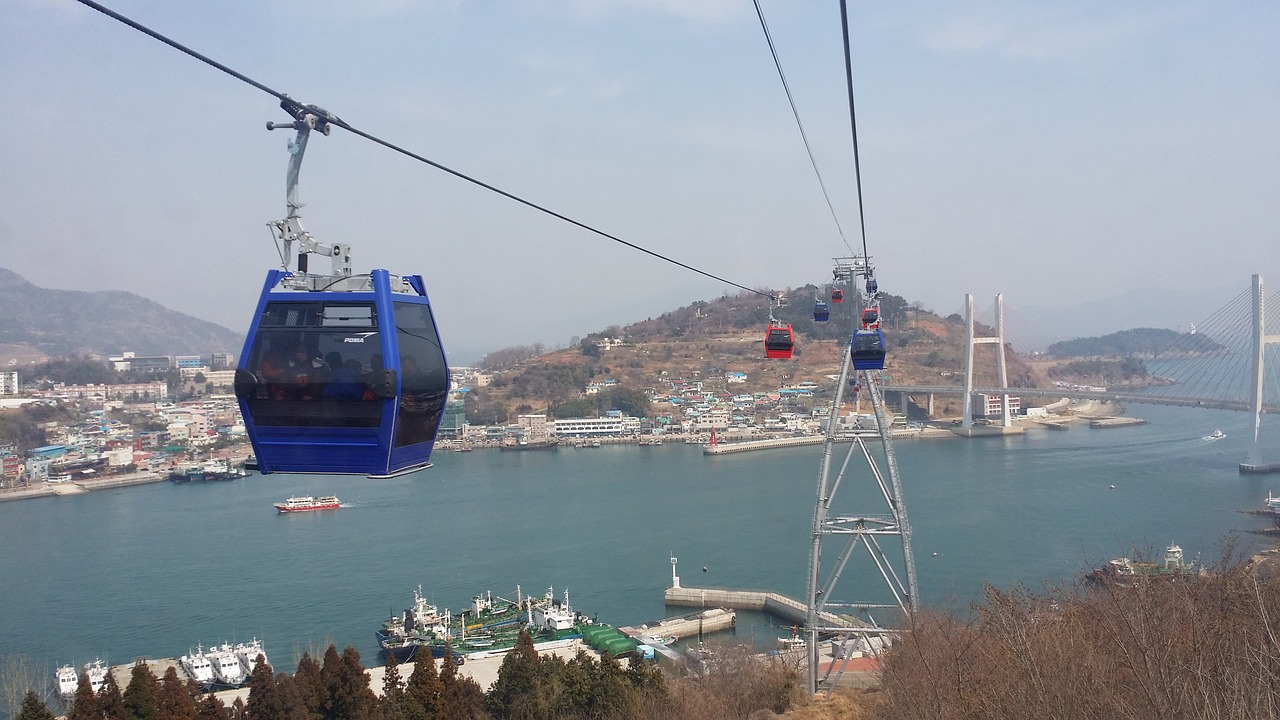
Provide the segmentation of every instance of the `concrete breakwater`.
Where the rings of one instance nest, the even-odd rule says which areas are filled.
[[[724,608],[761,611],[794,624],[807,623],[808,607],[800,601],[775,592],[750,590],[734,590],[719,588],[668,587],[664,592],[664,603],[672,606]],[[855,627],[854,621],[824,611],[821,618],[827,623],[849,627]]]
[[[720,444],[704,447],[703,452],[706,456],[765,449],[791,447],[820,444],[825,441],[825,436],[808,436],[799,437],[757,440],[743,442]]]
[[[643,639],[647,637],[670,638],[678,639],[689,636],[728,630],[736,625],[736,613],[732,610],[717,607],[641,625],[637,627],[630,626],[618,628],[619,632],[636,639]]]
[[[1146,420],[1138,418],[1126,417],[1107,417],[1090,420],[1089,427],[1097,429],[1104,429],[1133,426],[1146,424]]]

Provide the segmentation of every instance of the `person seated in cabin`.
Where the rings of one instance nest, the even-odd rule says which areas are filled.
[[[320,394],[322,399],[345,400],[360,400],[364,391],[358,375],[359,362],[355,360],[344,362],[341,355],[338,351],[331,351],[325,356],[328,372],[327,382]],[[349,366],[354,362],[356,370]]]
[[[362,399],[369,400],[377,399],[380,395],[375,389],[381,387],[385,382],[385,372],[382,354],[375,353],[370,360],[370,370],[363,376],[364,388]]]
[[[259,381],[265,384],[268,398],[275,400],[282,400],[286,398],[285,386],[289,375],[289,365],[284,353],[278,348],[273,346],[265,352],[259,364]]]
[[[293,386],[291,390],[295,399],[315,399],[325,378],[325,365],[323,360],[313,356],[305,344],[300,342],[295,347],[289,362],[290,373]]]

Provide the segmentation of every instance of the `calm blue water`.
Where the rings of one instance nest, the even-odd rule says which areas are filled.
[[[276,663],[291,668],[296,652],[332,642],[354,645],[370,663],[376,654],[373,631],[388,614],[408,606],[418,583],[439,605],[460,608],[487,588],[504,595],[569,589],[573,605],[613,624],[628,624],[663,617],[662,591],[670,581],[669,555],[677,555],[684,584],[773,589],[802,596],[820,451],[817,447],[705,457],[697,446],[669,445],[654,448],[620,447],[552,452],[437,454],[435,469],[392,480],[320,476],[254,476],[229,483],[146,486],[0,504],[0,654],[20,653],[53,670],[58,663],[177,656],[197,644],[260,638]],[[1239,476],[1235,467],[1249,449],[1252,418],[1244,413],[1134,406],[1130,414],[1150,420],[1146,426],[1107,430],[1040,431],[1009,439],[901,441],[896,445],[914,537],[922,599],[926,605],[964,607],[979,597],[983,582],[1001,586],[1070,580],[1087,566],[1138,548],[1157,551],[1174,540],[1191,556],[1217,557],[1219,539],[1230,532],[1265,527],[1265,520],[1239,511],[1259,507],[1269,491],[1280,491],[1280,477]],[[331,494],[345,501],[341,511],[281,516],[271,504],[292,494]],[[1274,460],[1280,460],[1280,427],[1263,420]],[[1213,443],[1201,438],[1217,427],[1229,436]],[[1244,533],[1241,541],[1252,547],[1266,540]],[[850,582],[878,580],[851,574]]]

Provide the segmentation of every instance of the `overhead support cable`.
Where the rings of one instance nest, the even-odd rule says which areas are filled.
[[[332,114],[313,105],[305,105],[278,91],[171,39],[93,0],[76,0],[82,4],[118,21],[280,100],[281,107],[296,117],[299,111],[312,112],[328,124],[342,128],[358,136],[533,209],[610,240],[658,259],[727,285],[774,300],[777,296],[724,278],[633,243],[487,183],[356,128]]]
[[[824,181],[820,172],[796,105],[794,98],[783,70],[782,65],[762,10],[759,0],[753,0],[761,26],[770,50],[776,68],[798,127],[802,140],[821,189],[824,198],[829,209],[841,240],[850,253],[854,252],[847,239],[840,223]]]
[[[859,219],[863,252],[863,256],[870,259],[870,255],[867,249],[866,227],[860,167],[860,159],[857,130],[852,71],[847,8],[847,0],[841,0],[840,5],[847,92],[849,106],[855,176],[856,181]]]

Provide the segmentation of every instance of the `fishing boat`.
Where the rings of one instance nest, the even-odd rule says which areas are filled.
[[[262,656],[264,662],[270,663],[266,660],[265,652],[260,641],[255,637],[249,643],[238,643],[235,647],[235,653],[244,671],[245,677],[250,677],[256,668],[258,656]]]
[[[1219,429],[1216,429],[1211,433],[1203,438],[1206,440],[1216,440],[1221,439],[1226,437],[1225,433]]]
[[[301,512],[337,509],[341,507],[339,499],[335,496],[314,497],[310,496],[301,496],[299,497],[291,497],[283,502],[275,503],[274,507],[281,513]]]
[[[580,625],[588,621],[571,609],[566,591],[563,601],[555,599],[551,588],[544,597],[524,597],[517,585],[517,599],[512,601],[488,592],[473,597],[471,607],[455,615],[427,602],[420,587],[414,592],[414,605],[401,615],[392,615],[376,633],[383,654],[410,661],[420,652],[427,652],[436,657],[443,657],[447,645],[456,658],[488,657],[504,654],[514,647],[521,631],[526,629],[533,637],[535,649],[542,650],[566,647],[582,635]]]
[[[1085,580],[1096,583],[1109,583],[1126,588],[1134,582],[1155,578],[1197,577],[1206,573],[1198,559],[1189,562],[1185,560],[1182,548],[1172,542],[1166,549],[1163,564],[1121,557],[1110,560],[1103,566],[1095,569],[1085,575]]]
[[[78,683],[78,675],[73,665],[64,665],[57,668],[56,677],[59,694],[65,697],[70,697],[74,695],[77,689]]]
[[[78,687],[79,675],[73,665],[64,665],[57,668],[56,677],[59,694],[68,698],[74,696]],[[99,659],[95,659],[92,663],[86,663],[83,667],[82,672],[88,675],[92,691],[96,694],[105,682],[107,669],[104,663]]]
[[[179,664],[189,677],[203,689],[211,687],[215,681],[212,663],[198,644],[196,649],[179,658]]]
[[[1275,514],[1280,515],[1280,497],[1275,497],[1269,492],[1265,502],[1267,510]]]
[[[214,676],[214,686],[223,689],[231,689],[241,687],[248,679],[233,646],[224,642],[222,645],[211,647],[206,656],[211,663]]]

